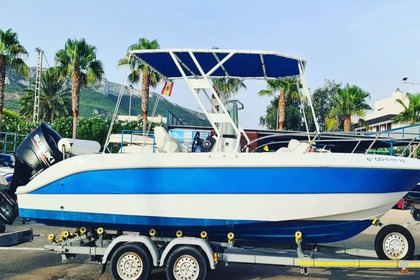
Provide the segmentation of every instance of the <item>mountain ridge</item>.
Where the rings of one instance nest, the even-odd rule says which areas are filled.
[[[80,116],[85,117],[101,116],[106,118],[111,117],[115,109],[115,105],[120,91],[123,90],[123,94],[118,114],[125,115],[137,116],[141,115],[141,91],[136,89],[130,88],[117,83],[111,82],[104,78],[96,85],[87,87],[80,92]],[[209,124],[204,114],[178,105],[167,100],[155,92],[150,92],[149,97],[148,111],[150,115],[157,102],[158,102],[155,116],[159,115],[166,116],[167,109],[186,125],[199,126],[207,126]],[[19,100],[24,94],[24,90],[34,83],[36,70],[35,68],[31,68],[29,79],[26,79],[20,75],[12,71],[6,71],[6,80],[4,108],[19,112]],[[68,81],[68,86],[70,90],[70,84]]]

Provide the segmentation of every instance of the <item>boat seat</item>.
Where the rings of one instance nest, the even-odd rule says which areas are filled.
[[[309,143],[304,142],[300,142],[300,141],[295,139],[291,139],[289,142],[287,147],[282,147],[275,152],[291,152],[304,153],[308,151],[310,146]]]
[[[154,130],[155,139],[156,147],[159,153],[169,153],[180,152],[180,145],[178,141],[176,139],[169,135],[165,128],[161,127],[155,127]]]

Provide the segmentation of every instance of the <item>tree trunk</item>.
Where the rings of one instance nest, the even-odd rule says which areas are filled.
[[[279,100],[278,104],[279,112],[279,125],[278,129],[280,130],[284,130],[285,114],[285,105],[286,107],[285,100],[285,92],[282,90],[280,90]]]
[[[350,115],[346,115],[344,121],[344,132],[348,132],[351,131],[351,117]]]
[[[77,140],[77,128],[79,111],[79,107],[80,79],[80,73],[76,71],[76,72],[73,73],[72,78],[72,100],[73,120],[73,128],[72,137]]]
[[[150,79],[150,75],[148,70],[144,70],[142,74],[142,101],[141,105],[142,113],[143,131],[145,132],[147,129],[147,123],[148,107],[149,89]]]
[[[4,105],[4,100],[5,84],[6,72],[5,57],[1,55],[0,56],[0,134],[2,131],[3,111]]]
[[[416,144],[418,145],[412,145],[410,148],[411,151],[412,149],[412,158],[418,158],[418,153],[420,144]]]

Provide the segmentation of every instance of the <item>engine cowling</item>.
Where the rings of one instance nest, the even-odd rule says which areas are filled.
[[[8,188],[0,189],[0,219],[3,223],[12,224],[18,214],[15,191],[16,192],[17,187],[25,185],[37,175],[47,168],[63,159],[63,155],[56,146],[61,138],[61,136],[46,123],[42,123],[39,127],[32,131],[18,147],[15,152],[15,166],[13,176],[9,185]]]

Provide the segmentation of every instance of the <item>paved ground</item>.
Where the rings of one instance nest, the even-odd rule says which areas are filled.
[[[101,268],[99,264],[89,262],[89,257],[78,256],[74,259],[70,259],[67,263],[62,264],[60,255],[38,250],[48,243],[45,236],[51,233],[59,233],[61,228],[47,227],[33,223],[22,225],[20,222],[8,227],[8,231],[32,227],[35,234],[39,234],[32,243],[23,244],[13,248],[0,250],[0,279],[21,280],[57,280],[61,279],[94,280],[111,280],[109,269],[101,276]],[[300,274],[300,268],[262,265],[231,264],[226,267],[221,265],[214,271],[209,271],[208,280],[219,280],[223,279],[236,280],[251,280],[262,279],[266,280],[283,279],[370,279],[420,279],[420,270],[411,270],[406,274],[402,274],[397,270],[382,270],[366,269],[362,270],[350,269],[309,269],[309,275],[304,276]],[[359,235],[346,241],[332,245],[366,249],[373,249],[373,241],[379,227],[371,227]],[[380,220],[385,224],[393,223],[402,224],[404,220],[413,220],[408,210],[392,210]],[[411,225],[409,229],[417,243],[420,243],[420,225],[416,226]],[[165,272],[161,268],[153,272],[151,280],[165,279]],[[420,247],[417,245],[416,254],[420,256]]]

